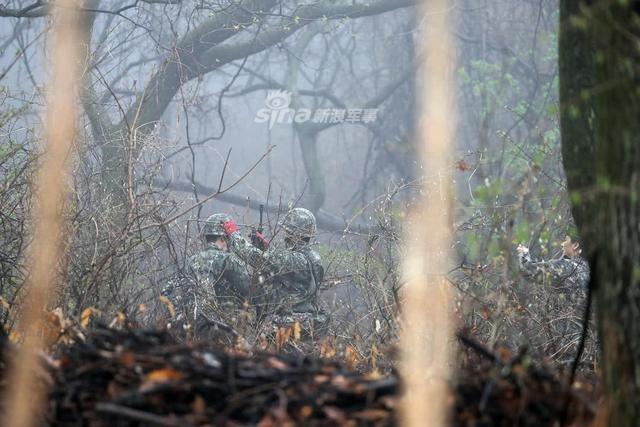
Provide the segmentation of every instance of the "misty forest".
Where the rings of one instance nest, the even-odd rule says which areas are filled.
[[[388,426],[640,426],[640,0],[9,0],[0,2],[0,417],[2,426]]]

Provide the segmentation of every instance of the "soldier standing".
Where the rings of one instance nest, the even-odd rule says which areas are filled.
[[[261,233],[254,232],[250,241],[241,236],[235,222],[231,220],[224,222],[224,229],[228,237],[230,250],[261,273],[260,294],[253,300],[260,305],[259,312],[277,327],[290,326],[297,321],[307,336],[326,326],[327,316],[317,308],[317,294],[324,275],[324,271],[319,254],[311,248],[311,241],[316,233],[316,221],[314,216],[309,210],[302,208],[294,208],[286,214],[281,224],[285,234],[283,247],[271,247]]]

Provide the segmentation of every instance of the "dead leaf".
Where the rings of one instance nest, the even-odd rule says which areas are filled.
[[[59,307],[46,313],[46,319],[47,321],[45,325],[44,332],[45,341],[50,344],[57,343],[64,335],[67,328],[70,328],[71,324],[69,320],[65,319],[61,308]]]
[[[119,396],[123,391],[122,387],[119,386],[116,382],[112,381],[110,382],[109,382],[106,390],[107,396],[111,397],[112,398]]]
[[[267,361],[267,366],[282,371],[284,371],[288,369],[288,367],[285,363],[278,359],[274,357],[270,357]]]
[[[175,309],[173,304],[166,296],[162,295],[159,298],[162,303],[166,306],[170,314],[172,319],[175,319],[176,315]]]
[[[153,388],[159,384],[172,381],[177,381],[183,378],[183,374],[171,368],[163,368],[161,369],[153,370],[147,374],[143,382],[140,386],[139,390],[142,392],[147,391]]]
[[[517,363],[519,364],[514,365],[511,370],[512,373],[518,376],[523,376],[526,374],[526,370],[525,366],[521,363]]]
[[[53,327],[58,329],[62,329],[64,321],[62,311],[60,308],[57,308],[48,313],[47,319],[49,323],[49,325]]]
[[[123,366],[130,367],[134,365],[136,361],[135,354],[131,352],[126,352],[122,354],[121,354],[119,358],[119,361]]]
[[[389,409],[393,409],[397,408],[398,404],[398,398],[394,396],[395,397],[389,396],[383,396],[380,400],[380,401],[383,405],[385,407]]]
[[[301,327],[300,323],[296,321],[292,326],[293,333],[293,337],[294,341],[299,341],[301,337]]]
[[[273,418],[268,414],[267,414],[258,422],[257,427],[274,427],[277,425]]]
[[[314,378],[314,382],[317,384],[321,384],[329,382],[331,376],[319,374],[321,375],[316,375]]]
[[[337,388],[345,391],[349,389],[350,382],[347,379],[347,378],[342,375],[337,375],[332,379],[331,383]]]
[[[327,337],[320,345],[320,356],[324,358],[330,358],[334,357],[336,353],[335,344],[332,338],[331,337]]]
[[[346,414],[343,411],[336,407],[328,406],[324,406],[323,410],[328,419],[336,422],[342,426],[347,420]]]
[[[110,323],[109,326],[111,328],[115,328],[113,327],[120,329],[124,326],[126,321],[126,317],[124,313],[122,312],[118,312],[114,318]]]
[[[488,320],[491,319],[493,312],[492,310],[487,307],[482,307],[480,311],[480,314],[484,320]]]
[[[501,345],[501,346],[497,348],[496,352],[499,358],[504,361],[511,359],[513,356],[513,352],[509,348],[504,345]]]
[[[278,350],[282,348],[289,340],[292,332],[291,328],[280,327],[277,332],[276,337],[276,342]]]
[[[176,370],[171,368],[162,368],[149,372],[145,378],[145,381],[159,382],[163,382],[179,380],[183,378],[183,374]]]
[[[300,418],[305,419],[310,417],[313,413],[313,409],[311,406],[307,405],[306,405],[301,408],[299,413],[300,417]]]
[[[206,403],[203,397],[197,394],[192,404],[192,408],[193,412],[199,415],[205,415],[206,413]]]
[[[345,362],[348,368],[352,370],[356,367],[359,362],[359,357],[355,349],[350,345],[348,345],[345,350]]]
[[[91,318],[97,316],[100,312],[96,308],[92,307],[87,307],[89,308],[84,309],[81,314],[81,326],[85,329],[87,328],[90,322]]]
[[[248,355],[249,353],[250,347],[246,339],[242,336],[238,336],[234,344],[233,351],[234,349],[234,354],[239,355]]]
[[[464,172],[472,170],[472,167],[463,159],[461,159],[456,162],[456,167],[459,171]]]
[[[354,417],[365,421],[372,422],[383,420],[390,416],[390,412],[386,410],[370,408],[354,413]]]
[[[376,380],[381,378],[383,376],[382,375],[376,366],[370,372],[366,374],[365,378],[366,378],[370,380]]]
[[[378,371],[377,366],[377,360],[380,353],[379,352],[375,343],[371,345],[370,356],[370,363],[372,371],[372,373]]]

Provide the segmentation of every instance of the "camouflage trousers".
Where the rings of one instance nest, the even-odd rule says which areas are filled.
[[[172,282],[162,290],[161,295],[171,304],[172,316],[166,320],[166,327],[176,332],[177,336],[185,336],[191,339],[207,339],[219,335],[219,330],[235,333],[232,326],[238,318],[247,318],[247,310],[243,301],[234,296],[218,295],[212,287],[206,287],[197,282],[189,281],[184,279],[180,282]]]

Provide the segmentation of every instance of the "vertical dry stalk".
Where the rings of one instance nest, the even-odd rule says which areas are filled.
[[[451,245],[451,210],[452,196],[450,151],[453,144],[454,119],[453,92],[454,55],[450,32],[450,2],[446,0],[429,0],[423,10],[426,16],[422,49],[427,59],[423,71],[421,104],[422,112],[418,125],[419,148],[425,175],[438,177],[434,179],[425,178],[423,186],[424,195],[420,206],[411,214],[406,226],[407,255],[404,261],[403,270],[405,277],[402,342],[402,373],[405,386],[402,409],[402,421],[405,426],[425,426],[436,427],[446,425],[448,420],[447,401],[450,395],[446,382],[449,377],[452,329],[450,288],[446,280],[446,275]]]
[[[45,397],[45,386],[37,377],[39,359],[38,352],[45,344],[43,336],[43,316],[50,287],[56,280],[62,245],[63,211],[67,182],[69,162],[75,126],[75,100],[79,44],[77,0],[57,0],[53,9],[55,13],[51,81],[49,86],[46,137],[47,143],[43,153],[34,188],[34,232],[28,260],[29,275],[25,288],[25,297],[18,323],[18,330],[24,337],[24,342],[17,354],[11,370],[5,405],[6,410],[1,426],[30,427],[36,425]]]

